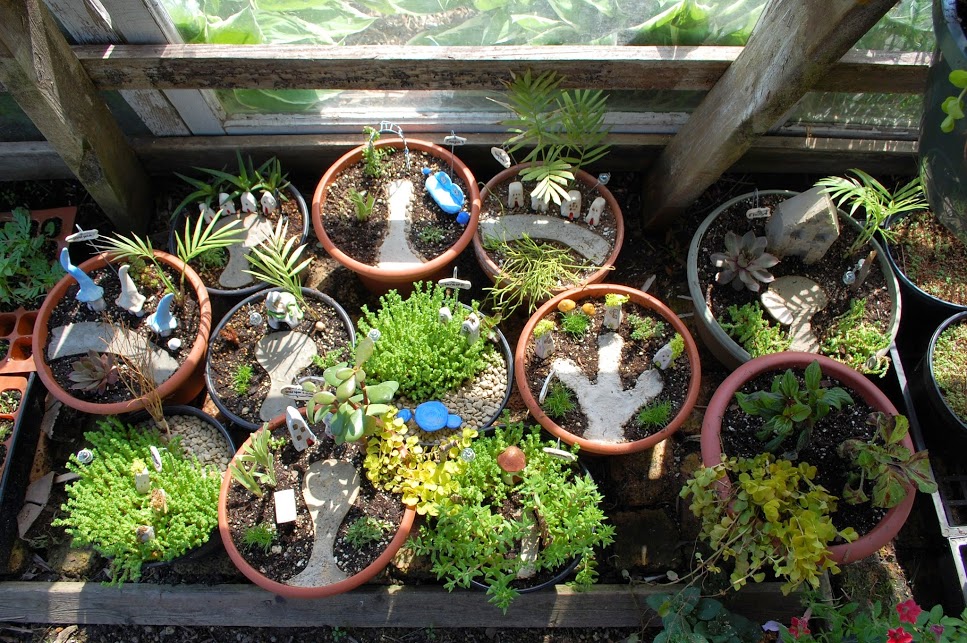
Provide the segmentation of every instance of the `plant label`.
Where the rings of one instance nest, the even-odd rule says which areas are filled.
[[[511,163],[511,159],[509,155],[506,151],[499,147],[491,147],[491,153],[495,160],[502,165],[505,169],[510,167]]]
[[[285,489],[274,492],[275,515],[276,523],[281,524],[295,521],[297,516],[294,489]]]
[[[99,238],[99,233],[97,229],[83,230],[78,227],[79,232],[66,236],[66,242],[71,243],[95,240]]]
[[[749,209],[746,213],[746,217],[750,220],[768,218],[771,216],[771,209],[767,207],[758,207]]]
[[[298,401],[306,401],[312,398],[313,393],[305,390],[301,385],[287,385],[282,387],[280,391],[282,395],[290,399]]]
[[[455,278],[445,278],[438,281],[439,285],[445,288],[467,290],[472,287],[472,283],[466,280],[462,280],[454,277]]]
[[[152,445],[149,448],[151,456],[152,464],[156,471],[160,472],[162,469],[162,462],[160,452],[156,446]]]
[[[443,138],[443,143],[448,146],[461,146],[465,145],[467,141],[466,137],[459,136],[453,133]]]

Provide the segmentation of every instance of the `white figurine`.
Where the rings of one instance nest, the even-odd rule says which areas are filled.
[[[285,411],[286,423],[292,442],[293,447],[300,453],[315,443],[317,438],[310,428],[305,420],[296,408],[292,406],[288,406]]]
[[[510,182],[508,189],[508,202],[507,204],[508,208],[523,207],[525,202],[524,197],[523,185],[520,181]]]
[[[115,302],[117,306],[127,311],[140,317],[144,315],[143,308],[146,297],[139,292],[135,283],[129,274],[130,265],[125,264],[120,267],[118,272],[121,288],[120,295],[116,298]]]
[[[585,221],[588,225],[595,226],[599,224],[607,201],[602,197],[597,197],[592,203],[586,216]]]
[[[278,202],[274,195],[268,191],[264,191],[260,200],[263,215],[267,216],[275,212],[278,208]]]
[[[271,291],[266,296],[265,303],[268,320],[268,325],[273,329],[277,330],[281,328],[281,324],[286,324],[290,329],[296,327],[302,320],[304,316],[302,311],[299,307],[295,296],[291,293],[283,291]]]
[[[226,215],[230,214],[233,215],[237,213],[236,206],[228,193],[219,193],[219,207]]]
[[[475,313],[470,313],[461,325],[461,332],[467,339],[470,344],[476,343],[480,337],[480,321],[478,317]]]
[[[566,218],[572,221],[576,219],[580,216],[581,206],[581,196],[580,192],[576,190],[568,191],[568,198],[561,201],[561,217]]]
[[[542,212],[546,213],[549,208],[549,202],[545,199],[540,198],[532,195],[531,200],[531,210],[538,213]]]
[[[242,193],[240,198],[241,208],[241,212],[244,214],[258,212],[258,205],[253,194],[247,191]]]

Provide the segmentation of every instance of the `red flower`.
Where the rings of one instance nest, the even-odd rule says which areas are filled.
[[[798,638],[803,635],[811,633],[808,627],[808,618],[792,617],[789,629],[790,634],[795,638]]]
[[[888,630],[888,636],[887,643],[912,643],[913,639],[912,635],[905,631],[905,630],[902,626],[897,628]]]
[[[915,624],[919,615],[921,614],[922,610],[913,599],[910,599],[901,603],[897,604],[896,609],[901,623]]]
[[[935,624],[930,627],[931,632],[936,636],[936,640],[939,641],[944,631],[944,627],[939,624]]]

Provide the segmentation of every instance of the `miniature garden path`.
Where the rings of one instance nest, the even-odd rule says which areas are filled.
[[[226,288],[240,288],[254,283],[254,277],[244,271],[250,268],[246,257],[250,250],[271,237],[273,232],[271,224],[263,217],[257,213],[250,213],[241,220],[241,229],[245,231],[245,237],[242,242],[228,246],[229,260],[219,278],[219,284]],[[229,217],[225,217],[216,222],[215,230],[219,229],[236,219]]]
[[[260,419],[268,421],[285,413],[285,408],[292,403],[291,399],[285,396],[282,391],[283,387],[290,385],[303,369],[312,364],[312,360],[319,352],[313,339],[302,332],[288,331],[282,331],[269,334],[260,339],[256,347],[256,360],[268,372],[270,379],[270,389],[260,409]]]
[[[390,183],[387,187],[388,208],[389,208],[387,233],[380,248],[377,267],[383,269],[398,269],[417,264],[421,264],[422,260],[414,254],[409,245],[407,238],[406,231],[408,224],[408,207],[414,191],[413,183],[408,180],[398,180]]]
[[[302,492],[314,524],[315,540],[309,562],[304,570],[287,581],[289,585],[304,587],[318,587],[332,584],[347,578],[346,574],[338,568],[334,555],[334,543],[339,527],[358,495],[360,485],[359,474],[354,466],[344,461],[325,460],[315,462],[308,467]]]
[[[47,355],[48,361],[63,357],[86,354],[90,350],[101,353],[105,352],[131,358],[147,350],[151,352],[150,364],[153,378],[156,384],[160,384],[167,380],[178,368],[178,361],[167,353],[129,329],[119,328],[103,322],[77,322],[70,325],[54,328],[51,332],[51,340],[48,346]]]
[[[556,376],[575,393],[582,409],[593,409],[593,412],[587,412],[588,428],[584,435],[585,439],[607,442],[618,442],[624,439],[622,427],[640,407],[661,393],[663,386],[662,377],[656,368],[648,369],[639,376],[633,389],[624,391],[619,373],[624,339],[616,333],[602,333],[598,339],[598,374],[596,383],[592,384],[577,364],[569,359],[555,359],[552,368]]]
[[[506,215],[493,220],[478,222],[482,238],[495,237],[508,241],[521,239],[525,234],[531,238],[553,240],[568,246],[596,265],[604,264],[612,250],[612,245],[603,237],[581,226],[560,218],[529,215]]]

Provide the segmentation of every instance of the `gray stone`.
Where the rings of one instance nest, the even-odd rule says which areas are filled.
[[[829,300],[818,283],[803,276],[783,276],[770,283],[769,289],[760,295],[763,306],[773,318],[781,324],[790,326],[789,332],[792,342],[788,350],[806,352],[819,352],[819,341],[812,331],[810,321],[815,314],[825,308]]]
[[[769,252],[780,257],[796,256],[802,258],[806,264],[814,263],[824,256],[829,247],[835,242],[839,235],[839,222],[836,208],[830,196],[822,192],[822,188],[813,188],[779,204],[765,226]]]
[[[570,247],[595,265],[602,265],[611,253],[612,245],[608,240],[596,232],[573,222],[555,217],[528,215],[505,215],[495,219],[483,220],[479,222],[480,233],[483,238],[492,237],[508,241],[520,239],[526,234],[531,238],[556,241]]]
[[[613,514],[611,522],[616,528],[613,563],[617,568],[635,572],[660,573],[677,567],[682,561],[679,546],[680,538],[678,525],[661,510],[641,510],[633,512],[620,512]]]
[[[262,420],[268,421],[283,414],[286,408],[291,402],[283,393],[282,389],[293,382],[298,374],[312,363],[312,358],[318,354],[318,350],[313,340],[302,332],[283,331],[267,334],[256,345],[256,359],[270,376],[270,390],[261,406],[259,414]]]
[[[334,555],[334,547],[337,531],[358,495],[360,484],[359,474],[355,467],[347,462],[335,460],[326,460],[313,463],[308,468],[303,485],[302,493],[314,525],[314,540],[312,553],[304,570],[288,580],[287,584],[299,587],[320,587],[333,584],[347,578],[347,574],[338,568]]]
[[[147,349],[151,351],[150,361],[153,379],[158,386],[168,379],[178,368],[178,362],[166,352],[129,329],[121,328],[102,322],[76,322],[67,326],[54,328],[51,332],[51,338],[47,352],[48,360],[69,356],[86,354],[90,350],[100,353],[106,352],[121,356],[127,356],[137,363],[141,360],[137,357]]]
[[[394,270],[424,263],[412,250],[409,245],[406,232],[410,224],[409,219],[409,205],[414,193],[414,185],[408,180],[396,180],[387,185],[388,216],[387,231],[379,251],[377,267],[383,269]]]
[[[251,268],[246,258],[251,249],[272,237],[273,229],[268,220],[260,216],[256,211],[244,216],[241,220],[241,226],[235,229],[244,231],[245,237],[241,242],[228,246],[229,259],[219,278],[219,284],[226,288],[240,288],[254,283],[254,277],[244,271]],[[236,219],[231,216],[222,216],[215,224],[216,231]]]

